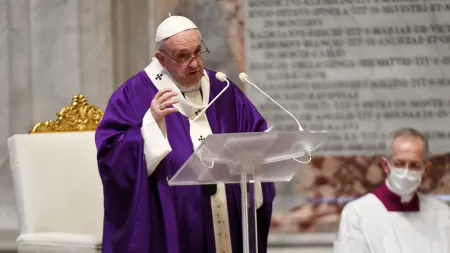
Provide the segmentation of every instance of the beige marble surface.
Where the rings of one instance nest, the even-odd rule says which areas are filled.
[[[156,12],[152,9],[153,3],[157,0],[135,0],[131,1],[117,0],[111,0],[112,8],[112,17],[111,22],[114,42],[113,47],[114,78],[116,88],[139,71],[146,67],[149,63],[154,52],[150,52],[154,43],[153,19],[149,17],[151,13]]]
[[[0,231],[17,229],[17,220],[14,195],[11,180],[7,147],[7,138],[17,133],[27,133],[38,121],[54,120],[59,109],[70,104],[72,96],[78,93],[84,94],[90,102],[104,108],[108,99],[114,88],[113,77],[111,21],[110,0],[0,0],[0,188]]]

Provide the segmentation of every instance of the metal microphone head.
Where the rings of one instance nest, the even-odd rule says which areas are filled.
[[[248,81],[248,75],[246,73],[242,72],[239,74],[239,77],[242,82],[246,82],[247,79]]]
[[[215,76],[216,78],[217,79],[222,82],[224,82],[227,77],[226,74],[225,74],[221,72],[217,72]]]

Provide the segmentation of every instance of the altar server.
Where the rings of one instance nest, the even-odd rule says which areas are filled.
[[[334,247],[334,253],[449,253],[450,229],[450,214],[448,205],[432,197],[417,193],[423,177],[431,169],[431,164],[428,160],[428,142],[426,137],[415,129],[405,128],[395,132],[392,143],[392,154],[388,157],[381,160],[382,166],[387,174],[387,177],[384,184],[373,192],[347,204],[342,213],[339,229]]]
[[[264,132],[267,127],[265,120],[239,88],[233,84],[197,119],[192,121],[225,87],[226,83],[216,79],[216,72],[204,68],[204,60],[209,53],[195,24],[184,16],[171,16],[163,21],[157,29],[155,41],[159,47],[155,57],[148,66],[124,83],[110,98],[103,118],[96,132],[96,143],[98,151],[98,165],[103,184],[105,213],[104,218],[103,252],[108,253],[219,253],[242,252],[241,211],[240,188],[238,184],[221,184],[210,186],[168,186],[167,178],[173,176],[193,152],[209,134],[253,132]],[[273,183],[255,184],[255,190],[258,220],[259,252],[266,252],[267,240],[275,191]]]

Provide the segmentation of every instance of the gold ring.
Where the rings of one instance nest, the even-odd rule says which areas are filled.
[[[163,104],[160,104],[160,108],[159,106],[160,110],[164,110],[165,108]]]

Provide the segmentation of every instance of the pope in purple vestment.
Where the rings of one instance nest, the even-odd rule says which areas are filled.
[[[166,110],[164,103],[152,108],[158,95],[170,83],[180,88],[179,96],[184,95],[181,82],[177,82],[175,73],[163,68],[163,54],[167,54],[166,61],[171,59],[181,67],[187,65],[186,70],[177,73],[195,76],[196,62],[200,63],[200,52],[184,61],[166,48],[160,49],[159,53],[149,66],[126,81],[110,98],[103,118],[96,132],[97,159],[104,190],[104,211],[103,252],[108,253],[212,253],[216,251],[211,202],[211,193],[202,186],[168,186],[167,177],[173,176],[194,151],[195,147],[191,134],[190,114],[180,109],[164,116],[164,137],[170,146],[170,151],[160,160],[153,160],[145,153],[149,150],[157,149],[166,144],[155,139],[151,142],[143,136],[146,117],[151,111]],[[249,100],[235,84],[231,83],[228,89],[204,112],[212,134],[229,133],[261,132],[266,130],[267,124]],[[243,252],[240,190],[239,184],[225,184],[231,246],[231,253]],[[257,209],[258,247],[260,252],[266,252],[268,235],[272,211],[272,202],[276,194],[273,183],[261,183],[262,203]],[[215,78],[216,72],[200,67],[200,81],[198,86],[206,102],[211,102],[227,85]],[[173,24],[157,35],[157,42],[193,28],[193,24],[184,22],[178,30],[174,31]],[[149,171],[149,164],[154,164],[154,168]],[[180,42],[174,46],[184,45]]]

